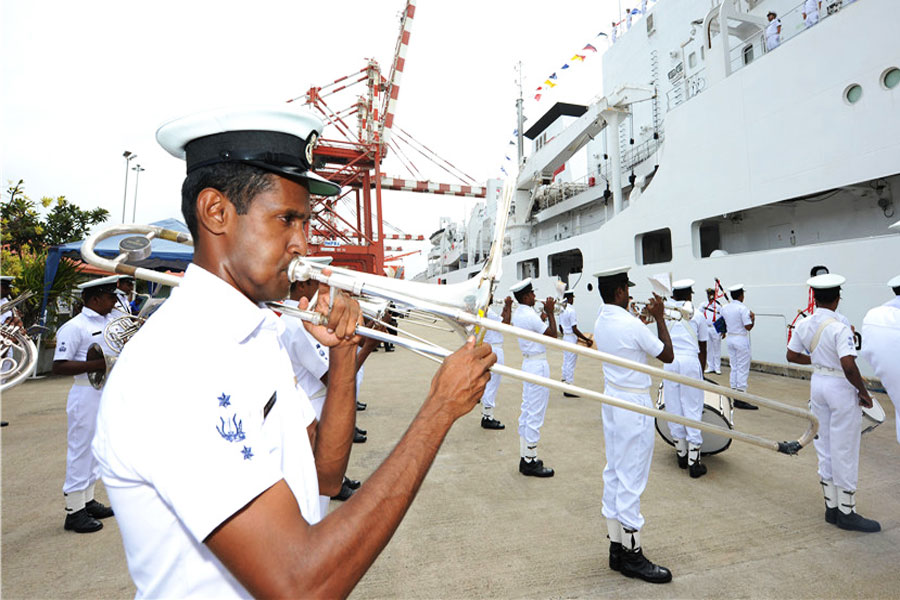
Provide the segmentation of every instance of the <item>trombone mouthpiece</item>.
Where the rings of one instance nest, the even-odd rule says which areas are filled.
[[[290,263],[288,267],[288,277],[291,282],[300,281],[308,281],[312,276],[312,268],[299,257],[295,257]]]

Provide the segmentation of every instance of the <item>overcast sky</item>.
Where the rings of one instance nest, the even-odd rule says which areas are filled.
[[[258,1],[157,0],[153,2],[0,0],[0,135],[3,141],[0,169],[5,197],[7,182],[23,179],[31,198],[63,195],[83,208],[104,207],[111,212],[111,222],[122,221],[125,172],[124,150],[136,153],[143,170],[139,179],[136,221],[143,223],[180,215],[180,188],[185,165],[162,150],[155,141],[156,128],[166,120],[200,110],[235,104],[282,102],[364,68],[366,58],[376,58],[387,75],[397,39],[404,0]],[[516,124],[516,63],[522,60],[527,115],[532,123],[557,100],[585,103],[601,92],[601,55],[608,43],[600,34],[618,14],[619,0],[569,1],[418,1],[398,104],[396,124],[480,182],[497,175],[507,153],[515,161],[515,147],[508,144]],[[408,233],[430,235],[444,214],[458,221],[467,216],[474,201],[443,196],[387,192],[384,197],[384,219]],[[559,85],[538,104],[533,99],[534,89],[556,70]],[[456,183],[448,175],[417,157],[414,163],[433,181]],[[421,256],[405,259],[408,278],[425,268],[425,243]],[[126,221],[132,222],[135,172],[129,172]],[[569,59],[590,42],[600,51],[578,64]],[[397,162],[388,160],[386,174],[410,177]],[[417,247],[403,242],[404,251]]]

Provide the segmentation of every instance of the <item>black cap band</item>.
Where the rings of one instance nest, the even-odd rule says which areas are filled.
[[[254,165],[278,173],[284,172],[297,176],[310,169],[311,165],[307,160],[307,141],[290,134],[268,131],[232,131],[198,138],[185,145],[185,153],[188,173],[200,167],[226,162],[239,162]]]

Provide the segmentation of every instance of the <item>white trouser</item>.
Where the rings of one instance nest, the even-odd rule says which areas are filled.
[[[361,365],[356,374],[355,383],[356,393],[356,397],[359,401],[361,384],[364,376],[364,365]]]
[[[715,332],[711,327],[707,344],[707,362],[706,369],[712,370],[718,372],[721,370],[721,345],[722,339],[719,333]]]
[[[737,390],[746,391],[751,360],[750,341],[748,335],[728,335],[727,339],[730,363],[730,387]]]
[[[544,386],[523,382],[523,388],[521,410],[518,425],[518,433],[528,443],[533,444],[538,442],[540,438],[540,428],[543,424],[549,399],[550,390]],[[522,365],[522,370],[528,373],[545,377],[549,377],[549,364],[545,358],[537,359],[524,358]]]
[[[647,484],[654,446],[654,418],[639,413],[602,404],[602,413],[607,463],[603,472],[602,514],[608,519],[615,519],[630,529],[640,530],[645,521],[640,511],[640,497]],[[647,407],[653,407],[648,393],[639,394],[622,391],[608,384],[603,392],[608,395]]]
[[[95,433],[96,421],[101,396],[101,392],[88,385],[77,384],[72,386],[68,395],[66,412],[68,425],[67,438],[66,476],[62,492],[67,493],[85,490],[99,479],[99,464],[92,452],[91,445]]]
[[[666,411],[677,415],[696,420],[701,420],[704,406],[704,395],[703,390],[668,380],[664,380],[664,401]],[[663,365],[666,371],[677,373],[698,380],[702,380],[702,373],[698,357],[694,355],[677,354],[672,363]],[[668,422],[672,438],[682,440],[686,439],[690,444],[701,445],[702,439],[701,430],[672,422]]]
[[[808,13],[805,20],[806,27],[810,27],[818,23],[819,19],[818,11],[814,12]]]
[[[776,34],[777,35],[770,36],[766,38],[766,47],[768,51],[772,51],[780,45],[780,35]]]
[[[567,351],[563,353],[562,376],[561,378],[563,382],[569,383],[573,383],[574,379],[574,372],[577,360],[577,354]],[[563,340],[572,343],[577,343],[577,338],[574,333],[563,335]]]
[[[896,357],[896,351],[900,344],[900,329],[864,324],[862,330],[863,345],[860,354],[873,368],[876,375],[881,381],[895,409],[895,416],[897,439],[900,444],[900,362]]]
[[[855,491],[857,487],[862,412],[858,402],[856,389],[843,377],[813,373],[810,388],[811,392],[810,409],[819,421],[819,431],[814,443],[818,459],[818,472],[822,480],[834,482],[835,486],[850,491]]]
[[[481,401],[482,405],[486,408],[491,408],[495,407],[496,401],[496,397],[501,381],[501,375],[492,371],[490,379],[485,388]],[[502,344],[491,344],[492,349],[497,358],[497,364],[504,365],[504,353]]]

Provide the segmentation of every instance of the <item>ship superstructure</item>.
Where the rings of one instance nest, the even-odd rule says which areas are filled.
[[[524,133],[531,139],[531,154],[521,162],[514,208],[510,218],[501,292],[521,277],[535,277],[539,294],[552,295],[558,278],[577,290],[580,322],[591,325],[601,302],[590,273],[630,263],[635,299],[650,296],[649,276],[661,273],[696,280],[695,305],[705,301],[703,290],[719,278],[725,285],[741,282],[747,287],[747,303],[757,315],[753,336],[753,360],[783,364],[788,325],[807,301],[805,282],[813,267],[823,266],[848,278],[840,311],[858,325],[867,309],[890,298],[885,282],[900,269],[900,238],[895,211],[900,183],[900,45],[893,26],[900,21],[900,4],[887,0],[823,0],[820,22],[807,28],[796,0],[729,0],[711,5],[709,0],[661,0],[607,50],[603,58],[603,93],[586,105],[556,104]],[[436,260],[425,275],[432,281],[455,282],[477,273],[493,218],[489,205],[501,183],[489,182],[485,204],[476,207],[466,227],[464,257],[451,267]],[[782,23],[780,46],[769,48],[766,40],[767,12],[776,11]]]

